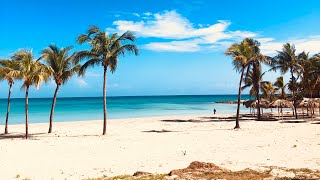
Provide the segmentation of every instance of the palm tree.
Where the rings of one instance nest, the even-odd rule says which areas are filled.
[[[251,39],[246,38],[240,43],[235,43],[230,46],[225,52],[225,56],[226,55],[233,57],[233,64],[234,68],[237,72],[241,72],[239,83],[238,94],[237,109],[236,120],[236,124],[235,129],[240,128],[239,122],[240,106],[242,87],[241,89],[242,85],[243,78],[245,74],[246,69],[249,69],[250,64],[252,60],[252,46]]]
[[[25,137],[27,140],[28,136],[28,103],[29,87],[35,84],[35,88],[38,89],[42,83],[42,82],[46,82],[50,77],[52,73],[52,69],[50,67],[46,66],[39,62],[39,60],[35,60],[31,50],[19,50],[19,51],[15,53],[12,57],[13,60],[17,61],[19,68],[20,74],[23,78],[23,84],[21,88],[25,88],[26,89],[25,100],[25,113],[26,133]]]
[[[52,76],[56,84],[56,87],[53,98],[52,103],[50,114],[49,127],[48,133],[52,133],[52,127],[53,115],[57,97],[58,91],[61,85],[65,84],[74,74],[78,72],[81,66],[77,64],[75,64],[74,57],[75,57],[75,53],[73,53],[70,57],[68,54],[72,47],[68,47],[60,49],[55,45],[50,45],[50,46],[42,51],[42,58],[45,60],[46,64],[52,68],[53,72]]]
[[[281,77],[278,77],[273,85],[276,87],[275,90],[280,92],[280,96],[279,94],[280,99],[285,99],[286,96],[285,89],[287,85],[287,84],[284,83],[284,81],[283,76],[279,76]]]
[[[298,56],[295,54],[296,50],[294,44],[290,45],[291,44],[287,43],[283,45],[283,47],[282,51],[278,51],[277,50],[278,54],[274,59],[275,59],[274,66],[272,69],[276,70],[279,69],[283,75],[284,74],[290,71],[291,77],[290,82],[291,80],[291,82],[289,86],[292,93],[293,98],[294,110],[296,118],[297,119],[298,118],[297,114],[296,103],[297,80],[297,79],[294,74],[300,75],[300,71],[304,68],[299,64]]]
[[[272,83],[268,81],[264,81],[260,83],[262,84],[261,85],[262,97],[268,100],[269,103],[273,102],[275,99],[275,92],[277,91],[274,87]]]
[[[19,67],[16,61],[10,60],[1,60],[0,63],[1,68],[2,66],[1,73],[1,78],[7,80],[8,82],[9,87],[8,96],[7,109],[5,127],[5,132],[3,133],[7,134],[8,132],[8,122],[10,110],[10,100],[12,88],[15,79],[21,79],[19,68]]]
[[[262,81],[262,77],[264,73],[263,74],[261,73],[262,69],[261,67],[261,63],[265,63],[270,64],[269,61],[269,57],[267,57],[261,54],[259,46],[261,46],[259,42],[253,39],[249,39],[251,50],[251,60],[247,70],[249,72],[246,74],[245,81],[245,86],[241,89],[245,89],[247,87],[252,86],[252,94],[253,92],[257,101],[257,120],[261,120],[260,105],[260,86]]]
[[[103,128],[103,135],[107,134],[106,133],[107,106],[106,99],[106,85],[107,73],[108,67],[113,74],[117,68],[118,60],[120,55],[124,56],[127,52],[135,53],[133,54],[138,55],[138,48],[133,44],[128,44],[127,42],[135,42],[135,37],[132,33],[128,31],[124,33],[120,36],[116,33],[110,36],[104,31],[101,31],[97,26],[93,26],[88,29],[87,34],[81,34],[77,40],[79,44],[87,43],[91,46],[90,50],[79,51],[75,59],[78,62],[85,58],[87,60],[80,69],[79,74],[83,75],[88,67],[99,65],[103,67],[104,71],[103,78],[104,76],[103,85],[103,109],[104,113]]]
[[[257,119],[260,120],[260,90],[262,82],[262,75],[264,74],[261,74],[261,65],[254,64],[247,74],[246,75],[244,79],[245,84],[242,88],[242,90],[247,89],[245,88],[251,87],[250,91],[249,92],[251,96],[255,96],[255,100],[257,100]]]

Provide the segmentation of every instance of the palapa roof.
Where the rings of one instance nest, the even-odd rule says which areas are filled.
[[[320,106],[320,99],[318,98],[304,98],[298,102],[297,107],[302,108],[308,108],[313,107],[315,108]]]
[[[293,107],[293,103],[290,101],[282,99],[278,99],[269,104],[269,107],[273,108],[277,107],[284,108],[291,108]]]

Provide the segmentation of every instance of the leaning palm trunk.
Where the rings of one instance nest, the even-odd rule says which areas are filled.
[[[28,136],[28,97],[29,85],[27,85],[26,88],[25,103],[25,117],[26,117],[25,122],[26,132],[25,137],[27,140]]]
[[[259,89],[259,84],[257,87],[257,92],[256,97],[257,95],[257,102],[258,100],[257,105],[257,120],[261,120],[260,106],[260,102]]]
[[[106,125],[107,113],[106,98],[106,89],[107,73],[107,67],[104,67],[104,75],[103,90],[103,106],[104,110],[103,108],[104,113],[103,128],[103,135],[107,134],[106,133]]]
[[[298,118],[298,117],[296,105],[295,89],[296,87],[295,88],[296,84],[294,78],[293,72],[291,68],[291,75],[292,81],[294,84],[293,83],[293,88],[294,88],[292,92],[293,94],[293,99],[294,113],[297,120]]]
[[[56,102],[57,95],[60,85],[57,85],[55,91],[53,99],[52,104],[50,115],[49,129],[48,133],[52,133],[52,125],[54,110]]]
[[[12,88],[12,83],[9,83],[9,87],[8,98],[7,108],[6,119],[5,130],[5,134],[8,134],[8,122],[10,110],[10,100]]]
[[[239,122],[240,106],[241,94],[242,90],[241,86],[242,88],[242,82],[245,69],[243,66],[242,69],[240,79],[238,93],[238,98],[237,107],[236,122],[236,127],[235,125],[234,129],[240,128]]]

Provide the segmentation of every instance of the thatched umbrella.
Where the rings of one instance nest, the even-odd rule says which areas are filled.
[[[311,114],[311,119],[313,118],[314,110],[314,108],[320,108],[319,100],[315,98],[304,98],[299,102],[298,103],[297,107],[302,108],[303,114],[303,119],[304,117],[304,108],[307,108],[307,116],[308,114],[308,108],[310,108]]]
[[[243,101],[243,105],[247,108],[250,108],[250,115],[251,113],[251,108],[255,108],[257,103],[257,101],[255,100],[245,100],[247,101]]]
[[[269,105],[270,104],[268,100],[264,99],[261,99],[260,102],[260,106],[263,110],[263,108],[267,109],[270,108]],[[262,109],[262,113],[263,115],[263,111]]]
[[[281,99],[277,99],[277,100],[269,104],[269,107],[274,108],[278,108],[278,118],[280,118],[279,109],[280,108],[281,108],[282,120],[283,118],[283,113],[282,108],[292,108],[294,107],[292,102],[287,100]]]
[[[320,117],[320,98],[315,98],[315,100],[317,103],[317,105],[319,109],[318,108],[319,115]]]
[[[247,101],[243,101],[243,104],[246,108],[250,108],[250,114],[251,112],[251,108],[253,108],[253,116],[255,112],[254,113],[254,108],[257,108],[258,102],[257,100],[245,100]],[[269,102],[265,99],[261,99],[260,102],[260,108],[264,108],[269,108]],[[262,111],[261,111],[263,115],[263,111],[262,109],[261,109]]]

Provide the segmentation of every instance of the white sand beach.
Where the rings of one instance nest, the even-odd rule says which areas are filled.
[[[112,176],[126,174],[132,174],[137,171],[145,171],[153,173],[168,173],[171,169],[184,168],[193,161],[213,162],[217,165],[234,170],[238,170],[247,168],[258,169],[264,166],[278,166],[292,168],[303,168],[320,169],[320,128],[319,119],[312,122],[296,123],[281,123],[277,121],[272,122],[240,121],[241,130],[233,130],[235,122],[221,119],[214,121],[208,116],[190,116],[180,117],[174,117],[140,118],[132,119],[112,120],[108,121],[108,136],[101,136],[102,128],[102,121],[62,122],[54,123],[52,135],[47,133],[48,124],[30,124],[29,131],[31,135],[29,140],[24,140],[24,125],[9,125],[10,134],[5,136],[1,133],[0,140],[0,179],[18,179],[15,177],[35,179],[81,179],[91,177]],[[5,129],[2,124],[0,130]]]

